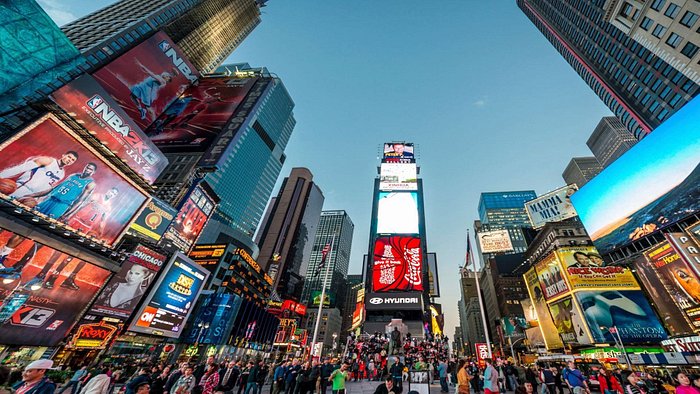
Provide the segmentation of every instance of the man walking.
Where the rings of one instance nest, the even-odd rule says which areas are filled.
[[[87,374],[87,368],[88,367],[84,366],[77,370],[73,375],[69,382],[65,384],[62,388],[58,393],[58,394],[62,393],[70,387],[71,389],[71,394],[75,394],[79,388],[81,379]]]
[[[447,393],[449,392],[449,388],[447,382],[447,371],[448,367],[443,358],[439,362],[438,366],[438,370],[441,389],[441,393]]]
[[[582,394],[585,392],[589,392],[589,389],[586,380],[581,372],[576,367],[573,361],[568,361],[568,367],[564,369],[563,376],[573,394]]]

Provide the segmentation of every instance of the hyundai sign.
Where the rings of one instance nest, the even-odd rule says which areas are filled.
[[[365,305],[366,310],[423,310],[421,293],[415,292],[393,292],[391,293],[369,293],[365,299],[366,300]]]

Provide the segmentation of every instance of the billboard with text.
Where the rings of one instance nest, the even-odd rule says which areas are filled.
[[[560,262],[557,258],[556,254],[553,252],[547,256],[535,265],[535,267],[544,297],[549,301],[565,294],[570,290],[566,281]]]
[[[565,268],[565,271],[571,290],[584,289],[639,289],[639,286],[631,271],[627,268],[620,266],[604,266],[603,261],[600,257],[595,248],[591,246],[572,246],[559,248],[555,252],[559,260]]]
[[[174,220],[177,210],[168,204],[156,198],[152,198],[139,215],[130,226],[128,230],[129,235],[140,237],[156,242],[160,240],[170,224]]]
[[[417,190],[417,167],[415,163],[382,163],[380,169],[380,190],[384,191],[407,190]]]
[[[482,253],[492,253],[513,251],[513,247],[508,230],[497,230],[493,231],[477,232],[477,237]]]
[[[383,149],[383,154],[382,163],[415,163],[414,148],[414,143],[394,142],[390,143],[385,143]]]
[[[209,195],[203,188],[197,185],[186,198],[185,202],[178,212],[177,216],[170,225],[163,238],[171,242],[180,250],[184,253],[188,253],[190,249],[195,243],[209,218],[213,213],[216,205],[216,201],[214,197]]]
[[[582,317],[573,300],[571,297],[566,297],[549,305],[549,309],[558,333],[564,343],[590,344],[591,342],[586,332]]]
[[[552,319],[535,269],[531,267],[523,276],[528,292],[530,298],[532,302],[540,329],[546,345],[547,349],[560,349],[564,346],[561,339],[557,334],[557,329]]]
[[[577,186],[572,184],[555,190],[540,196],[535,199],[525,203],[525,208],[531,223],[535,229],[540,228],[549,222],[556,222],[577,216],[577,214],[569,198],[578,190]]]
[[[374,249],[372,273],[373,292],[393,291],[423,291],[423,258],[420,237],[392,236],[390,237],[380,237],[376,239]]]

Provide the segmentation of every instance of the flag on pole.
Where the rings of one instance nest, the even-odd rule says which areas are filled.
[[[314,277],[318,276],[325,265],[327,256],[329,251],[330,251],[330,244],[326,244],[323,249],[322,252],[322,257],[320,262],[315,273],[314,272]]]
[[[467,231],[467,241],[466,254],[465,259],[466,257],[465,263],[465,267],[468,267],[470,263],[471,247],[470,240],[469,231]]]

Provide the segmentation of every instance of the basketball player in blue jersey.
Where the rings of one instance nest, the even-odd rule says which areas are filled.
[[[58,220],[62,220],[65,214],[71,210],[71,208],[80,206],[90,195],[95,187],[93,176],[97,169],[96,164],[91,162],[84,167],[83,172],[79,174],[75,173],[67,177],[46,195],[45,199],[38,204],[35,209],[39,212]]]
[[[155,74],[141,63],[137,61],[138,64],[142,71],[149,75],[140,82],[130,86],[130,97],[139,111],[141,119],[146,119],[148,113],[151,119],[155,118],[155,114],[152,105],[158,96],[158,91],[164,86],[172,80],[173,76],[170,72],[163,72],[160,74]]]
[[[78,158],[78,153],[74,151],[67,151],[58,159],[46,156],[40,156],[32,157],[17,165],[3,169],[0,173],[0,178],[16,178],[17,187],[15,191],[10,194],[10,197],[18,199],[38,193],[47,192],[57,185],[64,177],[64,172],[66,168],[74,163]]]

